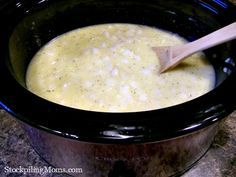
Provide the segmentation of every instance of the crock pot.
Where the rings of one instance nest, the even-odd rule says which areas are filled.
[[[27,67],[34,54],[45,44],[58,35],[76,28],[97,24],[112,23],[130,23],[148,25],[171,31],[180,35],[191,41],[229,24],[236,21],[236,7],[224,0],[182,0],[178,1],[172,0],[121,0],[117,1],[109,0],[1,0],[0,4],[0,19],[2,25],[0,29],[0,74],[1,78],[0,95],[0,106],[15,117],[20,122],[27,133],[33,147],[43,158],[55,167],[68,168],[83,168],[83,173],[71,173],[71,175],[83,177],[137,177],[176,176],[187,170],[206,152],[214,138],[219,123],[235,109],[236,101],[236,64],[236,40],[205,51],[206,56],[214,66],[216,73],[216,82],[215,89],[200,97],[182,104],[162,109],[140,112],[118,113],[107,113],[75,109],[53,103],[37,96],[27,90],[25,83],[25,76]]]

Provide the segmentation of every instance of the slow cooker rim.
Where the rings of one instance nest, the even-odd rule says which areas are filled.
[[[4,84],[0,88],[0,106],[8,112],[20,120],[37,128],[62,136],[83,141],[116,143],[119,142],[123,143],[128,142],[138,142],[157,141],[168,138],[172,138],[178,136],[198,130],[212,124],[217,121],[222,119],[233,110],[235,105],[230,102],[231,98],[236,87],[233,83],[236,79],[236,75],[235,71],[219,86],[215,89],[200,97],[190,101],[174,106],[157,110],[131,113],[105,113],[80,110],[67,107],[56,104],[39,97],[31,93],[18,83],[16,81],[8,70],[4,67],[5,63],[0,59],[0,75],[5,76],[3,79],[3,83],[8,83],[8,86]],[[135,136],[133,132],[126,130],[127,136],[120,139],[114,136],[107,136],[101,133],[111,129],[111,122],[113,124],[113,128],[119,130],[120,127],[114,127],[115,125],[124,126],[129,126],[136,121],[140,121],[141,124],[148,119],[153,123],[161,123],[161,121],[155,120],[155,115],[164,115],[164,114],[174,116],[167,120],[171,120],[173,125],[169,126],[165,124],[169,121],[164,121],[165,125],[162,130],[163,132],[160,131],[160,136],[141,137]],[[92,123],[95,123],[94,127],[100,129],[99,131],[91,134],[87,137],[84,134],[89,131],[84,129],[81,136],[81,132],[71,133],[70,128],[78,123],[78,119],[74,122],[70,122],[65,126],[65,121],[61,123],[61,127],[57,128],[53,127],[55,119],[45,119],[42,123],[39,116],[45,116],[44,114],[50,116],[53,114],[59,116],[62,107],[66,113],[74,117],[79,117],[82,112],[86,116],[81,122],[85,124],[89,130]],[[179,128],[179,121],[178,116],[184,113],[183,108],[188,109],[191,105],[196,112],[194,113],[189,112],[181,121],[184,127]],[[34,106],[34,108],[40,107],[40,105],[45,108],[53,108],[53,110],[45,109],[44,112],[36,109],[28,110]],[[146,129],[151,124],[144,124],[140,131],[150,131]],[[165,128],[173,130],[172,134],[165,134]],[[190,120],[187,119],[188,115],[194,115],[198,118]],[[213,108],[213,111],[205,115],[203,113]],[[126,120],[127,116],[132,116],[132,120]],[[198,106],[203,107],[203,105],[207,107],[203,109],[197,108]],[[95,116],[99,114],[101,119],[98,120]],[[221,97],[214,98],[216,94]],[[137,114],[142,115],[141,117],[136,117]],[[225,93],[225,89],[231,89]],[[207,101],[202,104],[202,100]],[[213,99],[214,103],[209,101]],[[28,115],[37,115],[34,117]],[[171,113],[168,112],[172,109]],[[24,102],[28,100],[30,102]],[[157,126],[161,127],[160,124]],[[39,118],[35,120],[36,117]]]

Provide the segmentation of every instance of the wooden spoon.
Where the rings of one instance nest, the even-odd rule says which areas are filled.
[[[235,22],[231,24],[218,30],[203,37],[199,39],[189,43],[183,45],[175,46],[158,47],[154,47],[152,48],[155,52],[160,62],[160,73],[162,73],[169,69],[174,67],[176,66],[187,57],[195,53],[209,48],[217,45],[231,40],[236,39],[236,22]]]

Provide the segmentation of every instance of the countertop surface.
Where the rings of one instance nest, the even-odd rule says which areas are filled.
[[[36,167],[40,167],[51,166],[41,158],[34,150],[30,145],[26,135],[16,120],[4,111],[0,109],[0,177],[36,177],[40,176],[45,177],[63,177],[68,176],[63,174],[58,174],[48,173],[43,175],[35,174],[29,174],[25,175],[20,173],[13,173],[9,174],[5,173],[5,167],[20,167],[18,166],[27,167],[32,166]],[[198,161],[195,166],[185,173],[182,177],[236,177],[236,111],[221,123],[218,134],[217,134],[213,143],[208,151],[203,158]],[[236,0],[230,0],[235,3],[236,3]]]

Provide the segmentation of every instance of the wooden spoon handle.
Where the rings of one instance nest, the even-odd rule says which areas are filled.
[[[173,51],[173,57],[179,58],[187,57],[188,56],[196,52],[201,51],[206,49],[231,40],[236,39],[236,22],[235,22],[231,24],[214,32],[199,39],[189,43],[184,46],[176,46]]]

